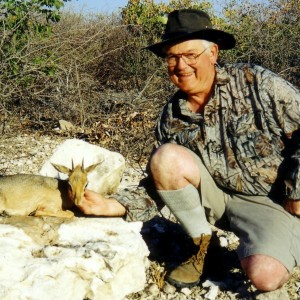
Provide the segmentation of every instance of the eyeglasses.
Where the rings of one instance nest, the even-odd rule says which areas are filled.
[[[176,66],[176,65],[179,61],[180,58],[182,58],[184,62],[188,65],[194,65],[198,62],[198,58],[209,48],[205,48],[200,54],[178,54],[170,55],[165,57],[166,64],[170,67]]]

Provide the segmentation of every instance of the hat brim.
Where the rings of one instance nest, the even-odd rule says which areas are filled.
[[[218,45],[220,50],[228,50],[234,48],[236,41],[233,35],[220,30],[212,29],[206,29],[190,33],[179,35],[175,37],[164,40],[162,42],[156,43],[144,48],[149,50],[159,57],[164,57],[165,55],[164,51],[165,47],[174,44],[188,40],[193,39],[201,39],[209,41],[214,43]]]

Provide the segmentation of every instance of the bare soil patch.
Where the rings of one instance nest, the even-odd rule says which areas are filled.
[[[259,293],[249,282],[241,270],[235,251],[238,242],[236,238],[231,232],[214,229],[214,237],[208,253],[203,279],[199,286],[189,289],[178,290],[164,281],[164,275],[167,269],[181,262],[190,255],[191,247],[191,242],[167,210],[163,210],[161,215],[145,223],[141,232],[150,251],[150,265],[147,271],[147,282],[143,291],[128,296],[127,299],[213,299],[287,299],[300,300],[300,268],[295,269],[288,283],[278,290],[270,293]],[[5,175],[19,173],[37,174],[45,160],[50,157],[54,150],[65,138],[57,134],[45,135],[31,133],[17,134],[1,135],[0,142],[0,174]],[[128,161],[128,167],[125,173],[121,188],[133,183],[137,183],[143,176],[143,167]]]

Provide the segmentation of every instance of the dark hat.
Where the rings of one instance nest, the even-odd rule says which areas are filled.
[[[220,50],[225,50],[230,49],[234,47],[236,42],[234,36],[230,34],[220,30],[213,29],[209,16],[204,12],[199,10],[193,9],[183,9],[179,10],[175,10],[168,15],[168,20],[166,25],[164,34],[161,42],[145,47],[158,56],[164,57],[164,53],[163,50],[166,45],[171,45],[180,42],[192,39],[201,39],[213,42],[218,45]]]

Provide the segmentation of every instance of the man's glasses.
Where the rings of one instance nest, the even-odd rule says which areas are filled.
[[[179,61],[180,58],[182,58],[184,62],[188,65],[194,65],[198,62],[198,58],[209,48],[205,48],[200,54],[178,54],[170,55],[165,57],[165,60],[168,66],[171,67],[176,66]]]

